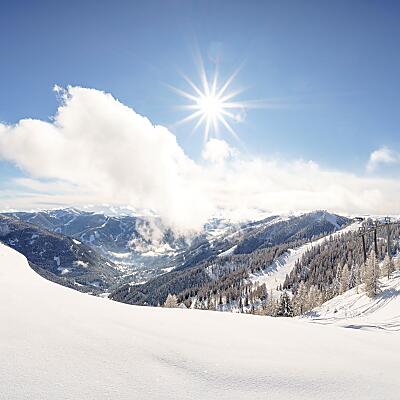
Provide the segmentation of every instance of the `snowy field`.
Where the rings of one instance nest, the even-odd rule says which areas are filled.
[[[334,325],[308,324],[305,319],[283,319],[206,311],[137,307],[114,302],[74,291],[45,280],[32,271],[23,256],[0,244],[0,398],[6,400],[21,399],[98,399],[175,399],[252,399],[297,399],[373,399],[398,400],[400,396],[400,380],[398,376],[400,365],[400,335],[397,331],[348,329]]]
[[[372,299],[367,296],[361,288],[354,288],[332,299],[309,313],[306,318],[313,322],[324,324],[333,324],[344,327],[356,329],[373,330],[400,331],[400,272],[396,271],[390,279],[384,278],[380,278],[380,292],[376,297]]]

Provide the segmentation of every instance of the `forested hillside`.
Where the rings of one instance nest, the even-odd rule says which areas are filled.
[[[378,292],[377,283],[380,276],[389,276],[396,269],[400,268],[398,256],[400,249],[400,228],[395,224],[391,229],[391,259],[387,254],[386,230],[378,230],[377,241],[377,254],[375,254],[375,246],[372,235],[366,235],[366,250],[369,255],[368,261],[365,265],[362,243],[358,231],[358,227],[371,222],[365,220],[362,224],[357,222],[337,233],[328,235],[324,233],[309,238],[309,229],[303,229],[293,237],[300,238],[277,245],[265,244],[253,252],[242,254],[235,254],[240,243],[232,251],[189,268],[180,268],[141,285],[125,285],[112,293],[110,297],[115,300],[133,304],[162,305],[173,307],[179,306],[191,308],[252,313],[274,316],[296,316],[314,308],[355,286],[372,296]],[[285,260],[291,249],[304,249],[283,281],[275,287],[267,286],[260,277],[281,259]],[[279,232],[275,223],[270,229],[274,232]],[[287,221],[283,226],[286,231],[291,222]],[[284,233],[275,237],[285,237]]]
[[[290,290],[294,295],[294,302],[302,298],[307,294],[313,298],[310,304],[299,307],[299,312],[312,308],[352,288],[365,282],[366,268],[361,240],[358,232],[348,232],[330,239],[321,244],[313,247],[303,255],[285,281],[283,287]],[[378,263],[389,262],[387,258],[387,247],[386,230],[380,229],[377,236],[377,251],[375,255],[375,245],[372,234],[366,236],[366,250]],[[391,230],[391,250],[390,254],[392,258],[399,254],[400,246],[400,225],[392,225]],[[384,275],[388,272],[382,271],[377,275]],[[382,265],[383,269],[388,267]],[[393,265],[392,270],[397,266]]]
[[[169,273],[154,279],[142,285],[125,285],[112,293],[110,297],[114,300],[134,304],[162,305],[169,294],[173,294],[177,297],[177,301],[188,307],[219,310],[235,310],[243,312],[256,312],[265,307],[269,296],[265,285],[258,285],[249,279],[250,275],[262,271],[291,248],[295,248],[305,243],[327,235],[348,223],[348,219],[319,211],[284,220],[265,226],[258,227],[249,234],[245,235],[233,246],[231,251],[212,257],[192,267],[188,267],[184,265]]]

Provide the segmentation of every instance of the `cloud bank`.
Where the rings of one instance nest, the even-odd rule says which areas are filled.
[[[22,196],[15,195],[12,201],[0,200],[0,207],[25,208],[43,207],[43,204],[81,206],[85,204],[99,204],[128,205],[140,209],[151,209],[158,213],[167,225],[181,231],[199,229],[208,218],[222,210],[229,216],[239,219],[251,216],[254,210],[284,212],[322,208],[344,213],[399,213],[400,184],[397,180],[355,175],[343,172],[322,170],[315,162],[301,160],[287,161],[245,157],[222,140],[212,139],[206,144],[202,154],[204,162],[195,162],[186,155],[173,134],[164,127],[155,125],[108,94],[97,90],[78,87],[69,87],[65,90],[58,89],[62,99],[61,105],[51,122],[23,118],[14,126],[0,124],[0,158],[13,162],[27,175],[15,182],[26,189]],[[381,153],[370,156],[372,165],[388,160]]]
[[[22,120],[15,126],[0,126],[0,157],[12,161],[33,178],[42,180],[59,181],[72,185],[67,192],[69,198],[81,196],[91,202],[131,204],[137,207],[157,210],[164,219],[167,224],[183,228],[200,225],[210,213],[210,206],[196,185],[192,184],[201,173],[201,169],[186,156],[176,141],[175,136],[162,126],[153,125],[150,121],[119,102],[110,95],[96,90],[70,86],[62,95],[62,103],[52,123],[37,120],[27,119]],[[31,181],[27,183],[31,186],[36,183]],[[50,182],[49,187],[54,186],[54,182]],[[191,212],[187,204],[191,205]]]

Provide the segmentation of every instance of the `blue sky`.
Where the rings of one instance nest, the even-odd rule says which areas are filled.
[[[226,77],[238,67],[242,67],[232,86],[248,88],[238,99],[266,99],[279,102],[279,108],[247,110],[245,122],[233,124],[244,145],[238,145],[228,132],[222,133],[223,139],[250,155],[296,159],[313,160],[323,168],[345,171],[364,175],[370,154],[385,145],[397,157],[399,151],[400,101],[400,53],[398,49],[400,6],[398,2],[358,1],[199,1],[163,0],[142,2],[122,1],[37,1],[2,1],[0,13],[0,48],[3,56],[0,65],[0,121],[5,125],[17,123],[22,117],[49,120],[54,114],[59,104],[52,89],[55,84],[89,87],[109,92],[120,101],[151,120],[170,129],[188,156],[195,160],[201,159],[203,140],[200,133],[190,135],[191,125],[173,126],[186,113],[174,107],[185,102],[166,85],[189,89],[179,72],[180,70],[196,81],[198,76],[194,54],[197,50],[202,54],[206,69],[211,72],[218,56],[220,73]],[[12,163],[1,161],[0,177],[5,183],[9,177],[25,174],[14,169]],[[390,168],[383,168],[373,173],[385,176],[399,172],[398,163],[393,161]]]

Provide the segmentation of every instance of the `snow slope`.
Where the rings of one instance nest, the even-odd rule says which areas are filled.
[[[25,257],[0,243],[0,399],[12,400],[17,399],[90,399],[179,399],[308,399],[399,399],[400,382],[398,378],[400,338],[397,332],[368,331],[310,324],[298,319],[284,319],[192,310],[137,307],[83,294],[55,284],[42,278],[29,268]]]
[[[253,282],[258,282],[260,285],[265,283],[268,290],[276,291],[277,286],[284,283],[287,274],[291,272],[295,266],[296,262],[301,259],[305,252],[309,250],[313,247],[322,244],[325,240],[329,240],[329,238],[351,231],[355,231],[361,226],[361,222],[354,222],[346,227],[312,242],[307,243],[295,249],[291,249],[280,257],[268,267],[260,273],[251,275],[249,279]]]
[[[370,330],[379,330],[396,331],[400,332],[400,272],[396,271],[391,279],[381,278],[381,293],[374,298],[370,298],[365,294],[361,285],[358,289],[354,288],[341,295],[334,298],[307,314],[306,318],[312,322],[316,322],[322,324],[333,324],[350,328]]]

